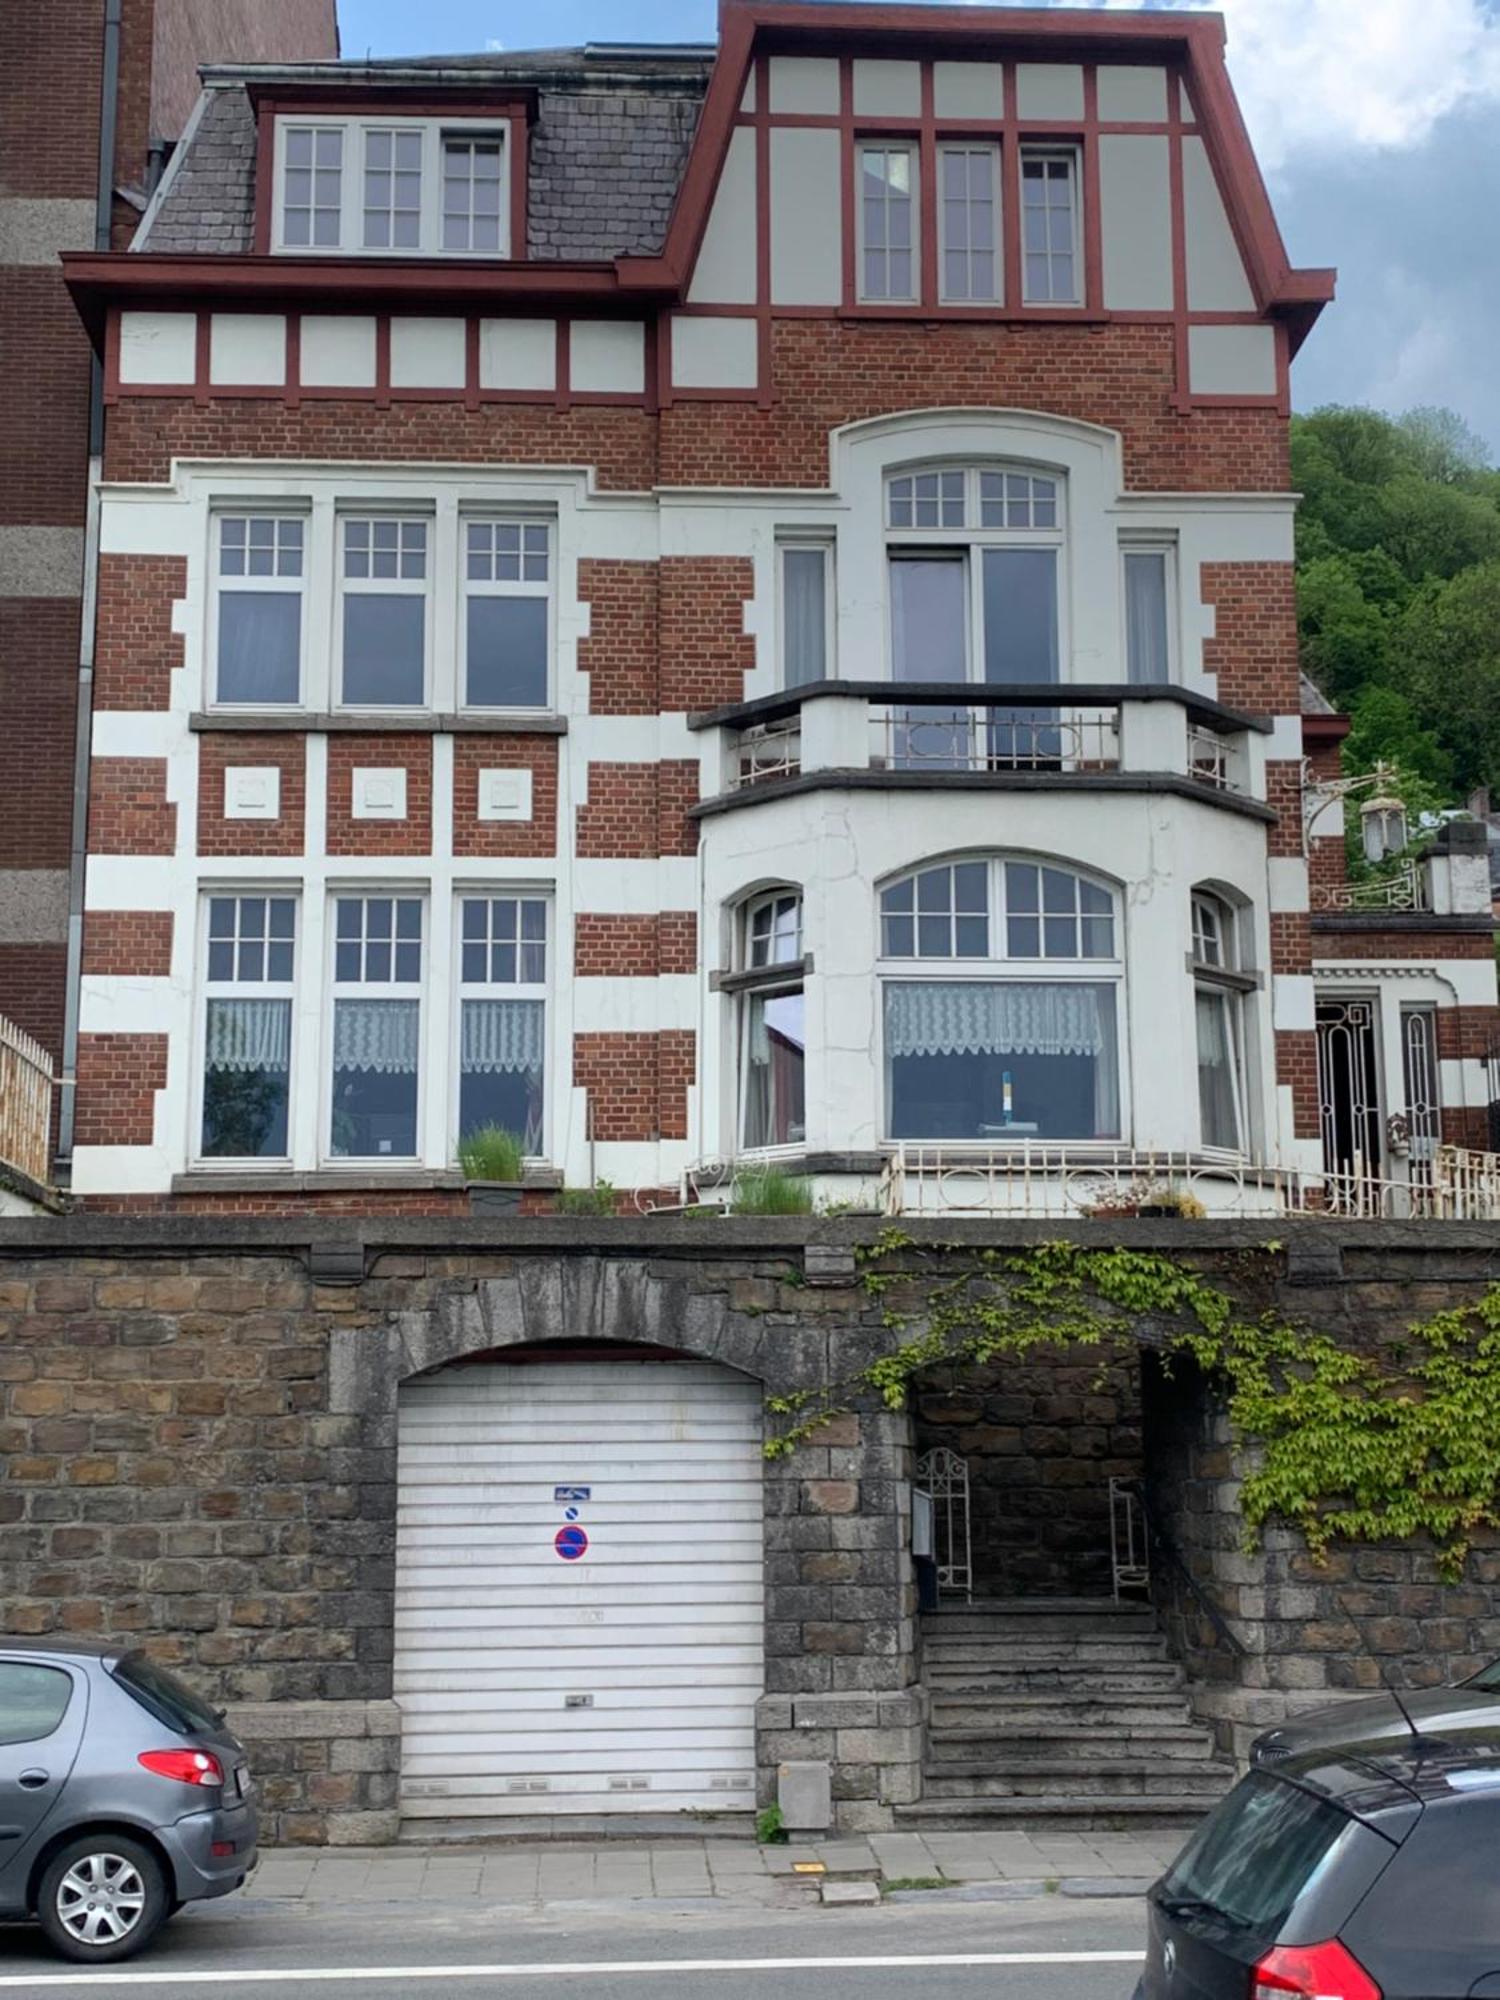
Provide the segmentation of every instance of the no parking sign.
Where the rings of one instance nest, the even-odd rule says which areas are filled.
[[[561,1559],[573,1563],[583,1557],[589,1547],[589,1537],[581,1526],[565,1526],[556,1533],[554,1545],[556,1552]]]

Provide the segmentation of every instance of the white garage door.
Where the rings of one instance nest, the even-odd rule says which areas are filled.
[[[755,1383],[709,1363],[591,1362],[457,1365],[402,1387],[399,1414],[395,1693],[403,1712],[402,1813],[410,1817],[753,1808],[754,1706],[762,1687],[762,1399]]]

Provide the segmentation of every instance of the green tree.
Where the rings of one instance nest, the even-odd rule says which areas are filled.
[[[1347,707],[1366,686],[1378,680],[1384,672],[1391,621],[1385,611],[1367,598],[1355,566],[1356,558],[1336,552],[1317,558],[1298,569],[1297,598],[1302,666],[1335,706]]]
[[[1465,790],[1477,784],[1500,785],[1500,560],[1492,560],[1463,571],[1444,583],[1431,585],[1412,602],[1393,635],[1391,658],[1392,685],[1406,698],[1417,721],[1451,757],[1455,780]]]

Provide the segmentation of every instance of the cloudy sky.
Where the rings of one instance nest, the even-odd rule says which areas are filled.
[[[1366,402],[1394,410],[1435,402],[1455,408],[1500,453],[1500,0],[1220,0],[1228,20],[1230,65],[1294,263],[1338,265],[1339,294],[1295,364],[1294,386],[1300,407],[1331,401]],[[344,54],[383,56],[608,40],[709,41],[715,35],[713,0],[481,0],[339,0]]]

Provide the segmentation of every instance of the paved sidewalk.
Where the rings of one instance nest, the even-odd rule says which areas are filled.
[[[619,1900],[703,1901],[786,1907],[816,1899],[823,1881],[880,1883],[888,1890],[1015,1885],[1013,1892],[1054,1890],[1074,1895],[1137,1894],[1182,1845],[1178,1833],[1038,1833],[998,1831],[877,1834],[762,1847],[745,1838],[711,1836],[667,1840],[509,1843],[489,1846],[423,1846],[267,1851],[246,1892],[257,1899],[320,1903],[481,1900],[532,1905]],[[822,1875],[798,1871],[796,1863],[823,1863]]]

